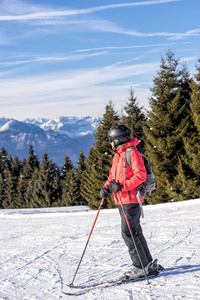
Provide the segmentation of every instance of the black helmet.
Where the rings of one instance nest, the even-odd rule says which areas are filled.
[[[123,125],[115,125],[109,130],[108,134],[108,138],[110,143],[114,142],[114,145],[115,147],[124,143],[125,143],[130,140],[131,136],[131,131],[127,126]]]

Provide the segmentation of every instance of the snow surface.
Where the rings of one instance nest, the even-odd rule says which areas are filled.
[[[71,283],[85,246],[97,212],[91,210],[87,207],[36,209],[8,210],[0,210],[1,241],[0,256],[0,299],[12,300],[49,299],[69,299],[128,300],[132,299],[137,300],[196,299],[200,299],[200,230],[199,221],[200,199],[181,202],[162,204],[144,207],[145,218],[141,220],[143,230],[154,258],[158,258],[160,264],[166,268],[159,276],[151,280],[151,284],[147,285],[146,281],[131,283],[119,286],[93,290],[86,294],[78,297],[69,297],[62,294],[61,290],[68,291],[67,283]],[[77,284],[107,280],[113,278],[117,278],[132,265],[125,245],[121,237],[120,226],[120,217],[117,209],[101,210],[77,276],[74,283]]]

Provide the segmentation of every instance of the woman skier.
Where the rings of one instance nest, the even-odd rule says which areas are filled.
[[[100,197],[106,200],[112,189],[114,196],[114,200],[118,207],[121,218],[121,226],[122,236],[126,245],[127,245],[133,266],[125,274],[126,277],[132,279],[146,276],[156,269],[162,266],[157,265],[157,260],[153,261],[152,256],[149,249],[141,228],[140,221],[141,211],[137,196],[137,189],[146,179],[146,170],[142,156],[138,150],[134,148],[130,151],[131,161],[131,168],[126,164],[124,165],[126,151],[129,147],[135,147],[139,144],[139,140],[135,137],[131,140],[131,130],[124,125],[115,125],[108,133],[108,138],[113,150],[115,154],[113,160],[112,166],[110,170],[108,178],[100,192]],[[124,170],[127,178],[124,181]],[[128,226],[126,218],[127,217],[130,228]]]

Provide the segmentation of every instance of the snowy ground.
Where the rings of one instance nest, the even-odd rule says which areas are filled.
[[[84,207],[72,208],[30,209],[18,210],[0,210],[0,299],[18,300],[37,299],[53,300],[60,299],[75,299],[75,297],[69,297],[62,294],[61,290],[67,291],[66,283],[71,283],[97,212],[89,210]],[[141,220],[144,232],[153,256],[166,268],[159,276],[151,280],[151,284],[147,285],[145,281],[132,283],[115,287],[94,290],[85,295],[79,296],[78,299],[99,300],[123,300],[127,299],[142,300],[200,299],[200,228],[199,223],[200,199],[182,202],[156,205],[144,207],[145,218]],[[127,250],[122,240],[120,230],[120,219],[117,209],[101,211],[80,268],[74,283],[76,284],[100,281],[112,278],[118,278],[131,264]]]

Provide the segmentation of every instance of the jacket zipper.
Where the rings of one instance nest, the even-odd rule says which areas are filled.
[[[119,162],[120,154],[118,153],[116,151],[116,154],[118,154],[118,160],[115,172],[115,179],[117,176],[118,162]],[[131,198],[130,191],[128,191],[129,201],[131,201]],[[119,200],[118,195],[116,195],[118,202]],[[124,158],[125,160],[125,157]]]
[[[118,160],[116,165],[115,174],[115,180],[117,177],[118,162],[119,163],[120,154],[116,152],[116,153],[118,156]],[[117,194],[115,194],[117,198],[117,199],[119,203],[119,199]]]

